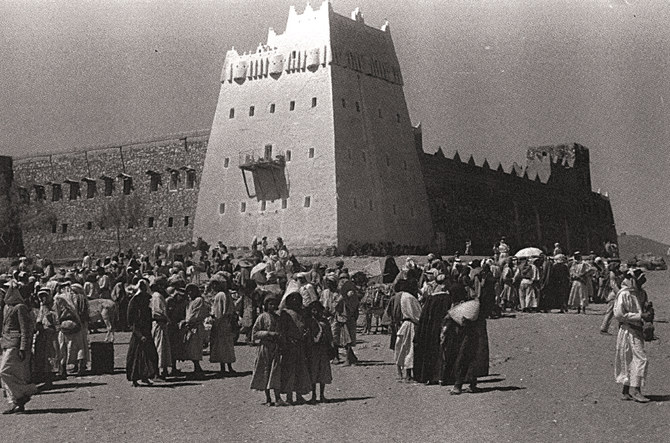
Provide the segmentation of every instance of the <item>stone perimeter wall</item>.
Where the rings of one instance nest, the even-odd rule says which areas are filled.
[[[15,183],[23,196],[23,213],[40,219],[42,223],[22,229],[24,253],[31,255],[38,253],[49,258],[77,258],[87,251],[99,257],[116,252],[118,247],[116,230],[102,221],[110,204],[124,199],[137,201],[130,214],[124,214],[120,227],[121,249],[150,253],[155,244],[182,241],[191,239],[201,173],[209,135],[209,131],[199,131],[151,141],[83,151],[15,159],[13,167]],[[75,200],[70,198],[70,181],[79,184],[80,193]],[[88,199],[88,182],[82,179],[95,179],[96,195]],[[62,199],[53,202],[54,183],[62,188]],[[113,183],[113,195],[105,196],[105,178]],[[129,194],[124,196],[124,182],[130,178],[132,185]],[[161,178],[155,191],[151,190],[152,175]],[[196,178],[191,184],[188,179],[189,170]],[[178,179],[175,186],[170,186],[173,175]],[[43,198],[38,194],[41,186],[44,190]]]
[[[51,215],[55,223],[24,229],[22,235],[25,254],[39,254],[52,258],[77,258],[86,250],[98,256],[107,255],[117,250],[115,229],[101,229],[99,219],[105,205],[122,195],[124,173],[134,181],[131,195],[141,202],[133,229],[123,225],[121,232],[121,248],[150,253],[156,243],[166,243],[191,239],[201,174],[208,142],[209,132],[203,131],[154,141],[63,154],[15,159],[13,163],[13,179],[16,186],[29,196],[29,203],[21,204],[37,213]],[[577,249],[600,252],[604,240],[616,241],[616,230],[610,203],[607,197],[591,191],[588,179],[579,180],[589,174],[588,150],[576,144],[568,146],[573,153],[581,154],[582,159],[559,158],[548,148],[548,172],[541,178],[539,172],[529,178],[528,169],[515,164],[509,172],[488,164],[476,165],[473,159],[445,158],[442,152],[427,154],[422,151],[420,128],[415,135],[428,195],[432,221],[436,234],[432,249],[447,254],[463,250],[465,241],[471,240],[475,254],[488,254],[493,242],[504,235],[515,249],[530,245],[550,247],[558,240],[568,252]],[[75,200],[69,200],[69,186],[64,180],[79,180],[83,178],[96,178],[97,196],[88,199],[86,182],[81,182],[81,196]],[[115,190],[113,196],[105,197],[102,176],[114,177]],[[151,177],[146,171],[161,173],[161,183],[155,192],[150,191]],[[170,190],[168,170],[177,170],[180,180],[175,190]],[[62,184],[63,198],[59,201],[52,201],[52,183]],[[195,170],[194,189],[187,189],[186,168]],[[45,201],[38,201],[35,185],[45,187]],[[148,227],[149,216],[154,218],[154,227]],[[530,148],[529,155],[540,149]],[[63,224],[67,224],[67,231],[63,233]],[[290,236],[285,240],[291,246]]]

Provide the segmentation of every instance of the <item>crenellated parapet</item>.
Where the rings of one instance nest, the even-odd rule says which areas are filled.
[[[308,3],[302,13],[298,13],[294,6],[290,9],[285,32],[279,35],[273,28],[269,28],[267,42],[259,44],[255,51],[239,53],[234,47],[227,51],[221,76],[221,83],[241,84],[248,81],[271,78],[276,79],[285,74],[304,73],[312,72],[332,64],[349,69],[393,83],[403,85],[403,80],[390,37],[390,27],[387,21],[378,29],[366,25],[359,8],[353,11],[350,19],[333,12],[330,2],[326,1],[316,10]],[[353,45],[336,30],[343,27],[348,28],[347,34],[357,37]],[[330,39],[333,33],[338,34],[334,42]],[[364,44],[364,40],[369,40],[371,44]]]

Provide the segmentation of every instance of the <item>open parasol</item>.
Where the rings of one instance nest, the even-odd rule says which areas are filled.
[[[541,249],[533,247],[528,247],[518,251],[515,255],[515,257],[520,258],[524,258],[539,257],[543,252]]]

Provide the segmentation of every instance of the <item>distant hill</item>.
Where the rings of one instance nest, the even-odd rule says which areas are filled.
[[[621,259],[627,259],[632,258],[634,255],[648,252],[658,256],[665,257],[670,245],[665,244],[654,240],[637,235],[625,234],[626,233],[619,235],[618,242]]]

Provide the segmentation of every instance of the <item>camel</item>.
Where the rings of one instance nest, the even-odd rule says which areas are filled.
[[[190,254],[196,250],[196,244],[192,241],[186,241],[184,242],[173,243],[167,244],[160,244],[158,243],[154,245],[154,256],[157,261],[160,258],[161,254],[165,254],[167,260],[171,262],[174,261],[177,256],[184,258],[188,257]]]
[[[104,322],[107,332],[105,339],[106,342],[110,341],[114,343],[114,329],[119,317],[119,310],[117,304],[113,300],[107,299],[94,299],[89,301],[89,328],[91,332],[96,331],[95,324],[99,322]]]

